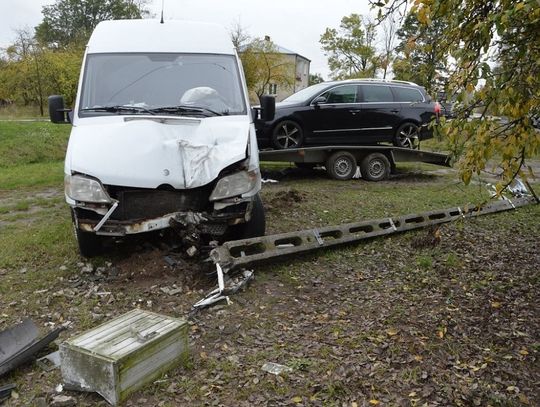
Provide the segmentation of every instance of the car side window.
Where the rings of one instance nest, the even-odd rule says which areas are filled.
[[[382,85],[361,85],[362,92],[363,96],[363,102],[393,102],[394,100],[392,92],[388,86]]]
[[[325,98],[327,103],[331,104],[346,103],[355,103],[357,100],[357,85],[349,85],[347,86],[340,86],[332,89],[320,95]]]
[[[391,90],[393,90],[396,102],[422,102],[424,99],[422,95],[418,90],[409,88],[395,87]]]

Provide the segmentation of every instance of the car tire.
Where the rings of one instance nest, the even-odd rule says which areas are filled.
[[[84,257],[94,257],[99,255],[103,253],[104,248],[103,243],[104,238],[93,233],[87,232],[82,231],[74,225],[73,225],[78,246],[80,254]]]
[[[389,159],[382,153],[372,153],[365,157],[361,162],[360,166],[362,178],[366,180],[375,182],[384,180],[389,177],[391,166]]]
[[[401,125],[397,130],[394,137],[393,144],[398,147],[414,149],[419,149],[419,144],[420,128],[415,124],[411,122],[406,122]]]
[[[282,149],[297,148],[302,146],[303,142],[303,131],[301,127],[297,122],[290,120],[286,120],[278,123],[274,128],[272,132],[272,142],[273,146],[277,149]]]
[[[250,220],[244,223],[229,227],[227,240],[238,240],[264,236],[266,224],[265,217],[265,209],[258,193],[254,198]]]
[[[342,181],[351,179],[355,175],[357,168],[357,163],[355,157],[351,153],[344,151],[338,151],[330,156],[327,160],[325,164],[326,169],[328,174],[333,178],[337,180],[342,180]]]

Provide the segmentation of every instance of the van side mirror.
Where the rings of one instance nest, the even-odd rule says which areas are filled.
[[[275,98],[272,96],[264,95],[260,97],[260,119],[263,121],[270,121],[274,119],[275,115]]]
[[[71,109],[65,109],[63,96],[57,95],[52,95],[48,97],[49,115],[52,123],[72,123],[69,116],[69,112],[71,112]]]

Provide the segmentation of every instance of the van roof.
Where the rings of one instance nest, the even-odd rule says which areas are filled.
[[[170,53],[174,52],[193,53],[234,54],[235,50],[229,35],[225,28],[216,24],[175,20],[167,20],[163,23],[153,19],[139,20],[114,20],[100,22],[93,31],[88,43],[88,53],[106,53],[135,52]]]

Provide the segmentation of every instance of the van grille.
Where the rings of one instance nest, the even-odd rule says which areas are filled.
[[[162,216],[171,213],[181,211],[192,211],[201,212],[207,210],[209,205],[209,197],[212,190],[208,187],[203,187],[187,190],[173,190],[135,189],[121,189],[109,187],[109,192],[111,196],[118,200],[119,204],[117,208],[111,216],[111,219],[118,220],[127,220],[148,219]]]

